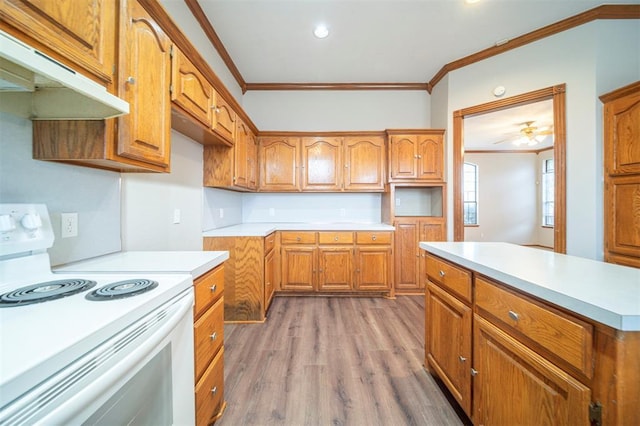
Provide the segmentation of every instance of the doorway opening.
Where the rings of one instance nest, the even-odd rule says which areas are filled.
[[[565,85],[562,84],[508,98],[455,111],[453,119],[453,141],[454,145],[453,160],[454,171],[453,188],[453,209],[454,241],[465,241],[465,218],[473,217],[472,211],[473,203],[467,202],[465,211],[464,178],[465,145],[464,141],[465,119],[514,108],[548,101],[552,103],[553,126],[548,128],[548,132],[553,141],[553,177],[554,194],[553,211],[553,247],[555,252],[566,253],[566,192],[565,169],[566,135],[565,112]],[[515,144],[524,142],[527,136],[531,138],[545,136],[543,130],[533,124],[524,122],[521,131],[522,141],[514,140]],[[535,127],[537,133],[533,135],[526,133]]]

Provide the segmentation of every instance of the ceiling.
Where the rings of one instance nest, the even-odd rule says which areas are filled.
[[[531,127],[537,127],[537,131],[553,129],[553,100],[542,101],[484,114],[464,118],[464,147],[465,151],[479,150],[483,151],[512,150],[539,150],[553,146],[553,135],[547,135],[544,139],[534,146],[522,145],[517,146],[512,143],[522,137],[521,129],[527,126],[526,122],[532,122]]]
[[[483,0],[469,5],[463,0],[197,0],[246,83],[426,83],[446,64],[492,46],[501,41],[514,38],[603,4],[601,0]],[[190,13],[184,0],[160,0],[170,15]],[[317,39],[312,35],[313,26],[323,22],[331,32],[326,39]],[[615,0],[615,3],[638,4],[638,0]]]

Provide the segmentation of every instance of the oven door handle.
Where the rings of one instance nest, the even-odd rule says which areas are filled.
[[[138,365],[150,354],[155,350],[159,350],[159,345],[186,316],[192,319],[193,291],[191,287],[179,300],[175,299],[148,315],[88,354],[79,361],[81,364],[94,363],[98,357],[108,354],[104,362],[108,362],[110,358],[117,355],[107,353],[113,351],[115,340],[129,339],[120,350],[128,349],[128,353],[105,372],[94,378],[72,396],[61,403],[43,418],[38,420],[38,424],[66,424],[82,422],[110,398],[109,390],[124,384],[139,370]],[[147,323],[155,320],[158,327],[149,336],[133,336],[140,328],[145,328]],[[74,366],[74,372],[82,369],[85,365]]]

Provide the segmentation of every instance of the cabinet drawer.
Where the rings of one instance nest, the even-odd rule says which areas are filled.
[[[476,290],[476,303],[477,307],[490,314],[506,325],[507,331],[514,330],[525,336],[548,351],[553,356],[558,357],[577,369],[588,377],[592,376],[593,326],[587,323],[523,297],[497,286],[485,279],[476,276],[475,282]]]
[[[274,248],[275,244],[275,233],[271,233],[265,237],[264,246],[264,252],[265,256],[267,254]]]
[[[194,325],[195,364],[195,373],[196,380],[199,378],[211,359],[222,345],[224,338],[224,299],[220,298],[212,307],[205,312],[202,316]]]
[[[392,236],[391,232],[371,232],[369,231],[365,232],[361,231],[356,233],[356,240],[357,244],[372,244],[389,245],[391,244]]]
[[[294,231],[282,231],[281,234],[281,244],[316,244],[316,232],[310,232],[300,231],[302,232]]]
[[[195,295],[194,318],[198,318],[204,311],[208,307],[224,293],[224,266],[221,265],[203,275],[196,280],[194,285],[195,289]]]
[[[430,280],[438,283],[471,304],[472,298],[472,276],[471,272],[456,266],[448,262],[427,253],[426,262],[427,274]]]
[[[196,421],[196,426],[205,426],[210,424],[212,419],[219,415],[223,404],[224,398],[224,348],[223,347],[209,365],[205,373],[195,387]]]
[[[318,235],[320,244],[353,244],[354,239],[353,238],[353,232],[319,232]]]

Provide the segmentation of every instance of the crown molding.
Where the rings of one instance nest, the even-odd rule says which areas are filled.
[[[269,90],[278,91],[295,90],[299,91],[310,90],[424,90],[428,90],[427,83],[246,83],[246,90],[260,90],[265,91]]]

